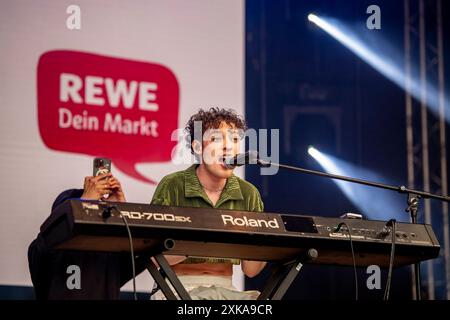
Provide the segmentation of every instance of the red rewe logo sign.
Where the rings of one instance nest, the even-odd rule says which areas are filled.
[[[144,182],[156,183],[137,172],[135,165],[141,162],[159,162],[170,161],[172,149],[176,146],[176,141],[171,141],[171,133],[178,128],[179,88],[175,74],[166,67],[156,64],[109,57],[93,54],[71,51],[51,51],[43,54],[39,59],[37,77],[39,131],[43,141],[48,148],[61,151],[80,153],[96,156],[109,157],[118,168],[126,174]]]

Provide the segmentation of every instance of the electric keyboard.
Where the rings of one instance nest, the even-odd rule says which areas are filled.
[[[310,263],[334,265],[354,265],[350,245],[350,235],[353,245],[357,266],[377,265],[381,267],[388,267],[392,241],[391,228],[386,226],[386,222],[358,219],[346,219],[301,215],[266,213],[214,209],[161,206],[145,204],[90,201],[71,199],[58,206],[41,227],[41,233],[49,245],[59,250],[103,251],[112,252],[130,251],[130,247],[126,227],[120,214],[127,219],[132,234],[135,253],[152,252],[173,255],[182,255],[268,261],[290,261],[312,248],[317,250],[319,256]],[[440,246],[430,225],[422,224],[396,223],[394,267],[406,265],[438,257]],[[342,222],[346,224],[337,231],[337,226]]]

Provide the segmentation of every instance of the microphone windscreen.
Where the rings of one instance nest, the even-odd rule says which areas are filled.
[[[227,168],[232,169],[236,167],[237,166],[241,166],[247,164],[256,164],[258,159],[258,152],[253,150],[251,150],[244,153],[238,154],[236,156],[232,157],[227,157],[223,159],[224,164]]]

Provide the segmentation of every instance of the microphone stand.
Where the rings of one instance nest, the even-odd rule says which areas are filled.
[[[411,189],[404,186],[394,186],[350,177],[326,173],[319,171],[311,170],[298,167],[281,164],[263,160],[258,157],[255,163],[261,167],[267,167],[274,166],[280,168],[302,173],[346,181],[349,182],[373,187],[395,191],[403,194],[407,194],[407,205],[406,212],[410,213],[412,223],[417,224],[417,214],[420,198],[430,199],[434,199],[442,201],[450,202],[450,197],[433,194],[428,192]],[[420,262],[414,264],[413,271],[413,285],[415,288],[416,300],[421,300],[421,285],[420,266]]]

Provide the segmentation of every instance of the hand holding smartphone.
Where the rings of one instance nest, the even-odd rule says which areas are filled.
[[[111,160],[107,158],[95,158],[93,162],[93,175],[85,177],[83,190],[82,199],[97,200],[103,200],[109,197],[110,192],[109,175],[105,177],[104,175],[111,172]]]
[[[120,183],[111,173],[111,159],[107,158],[95,158],[93,164],[93,176],[85,177],[84,188],[82,199],[104,200],[122,202],[126,201],[125,196]]]

